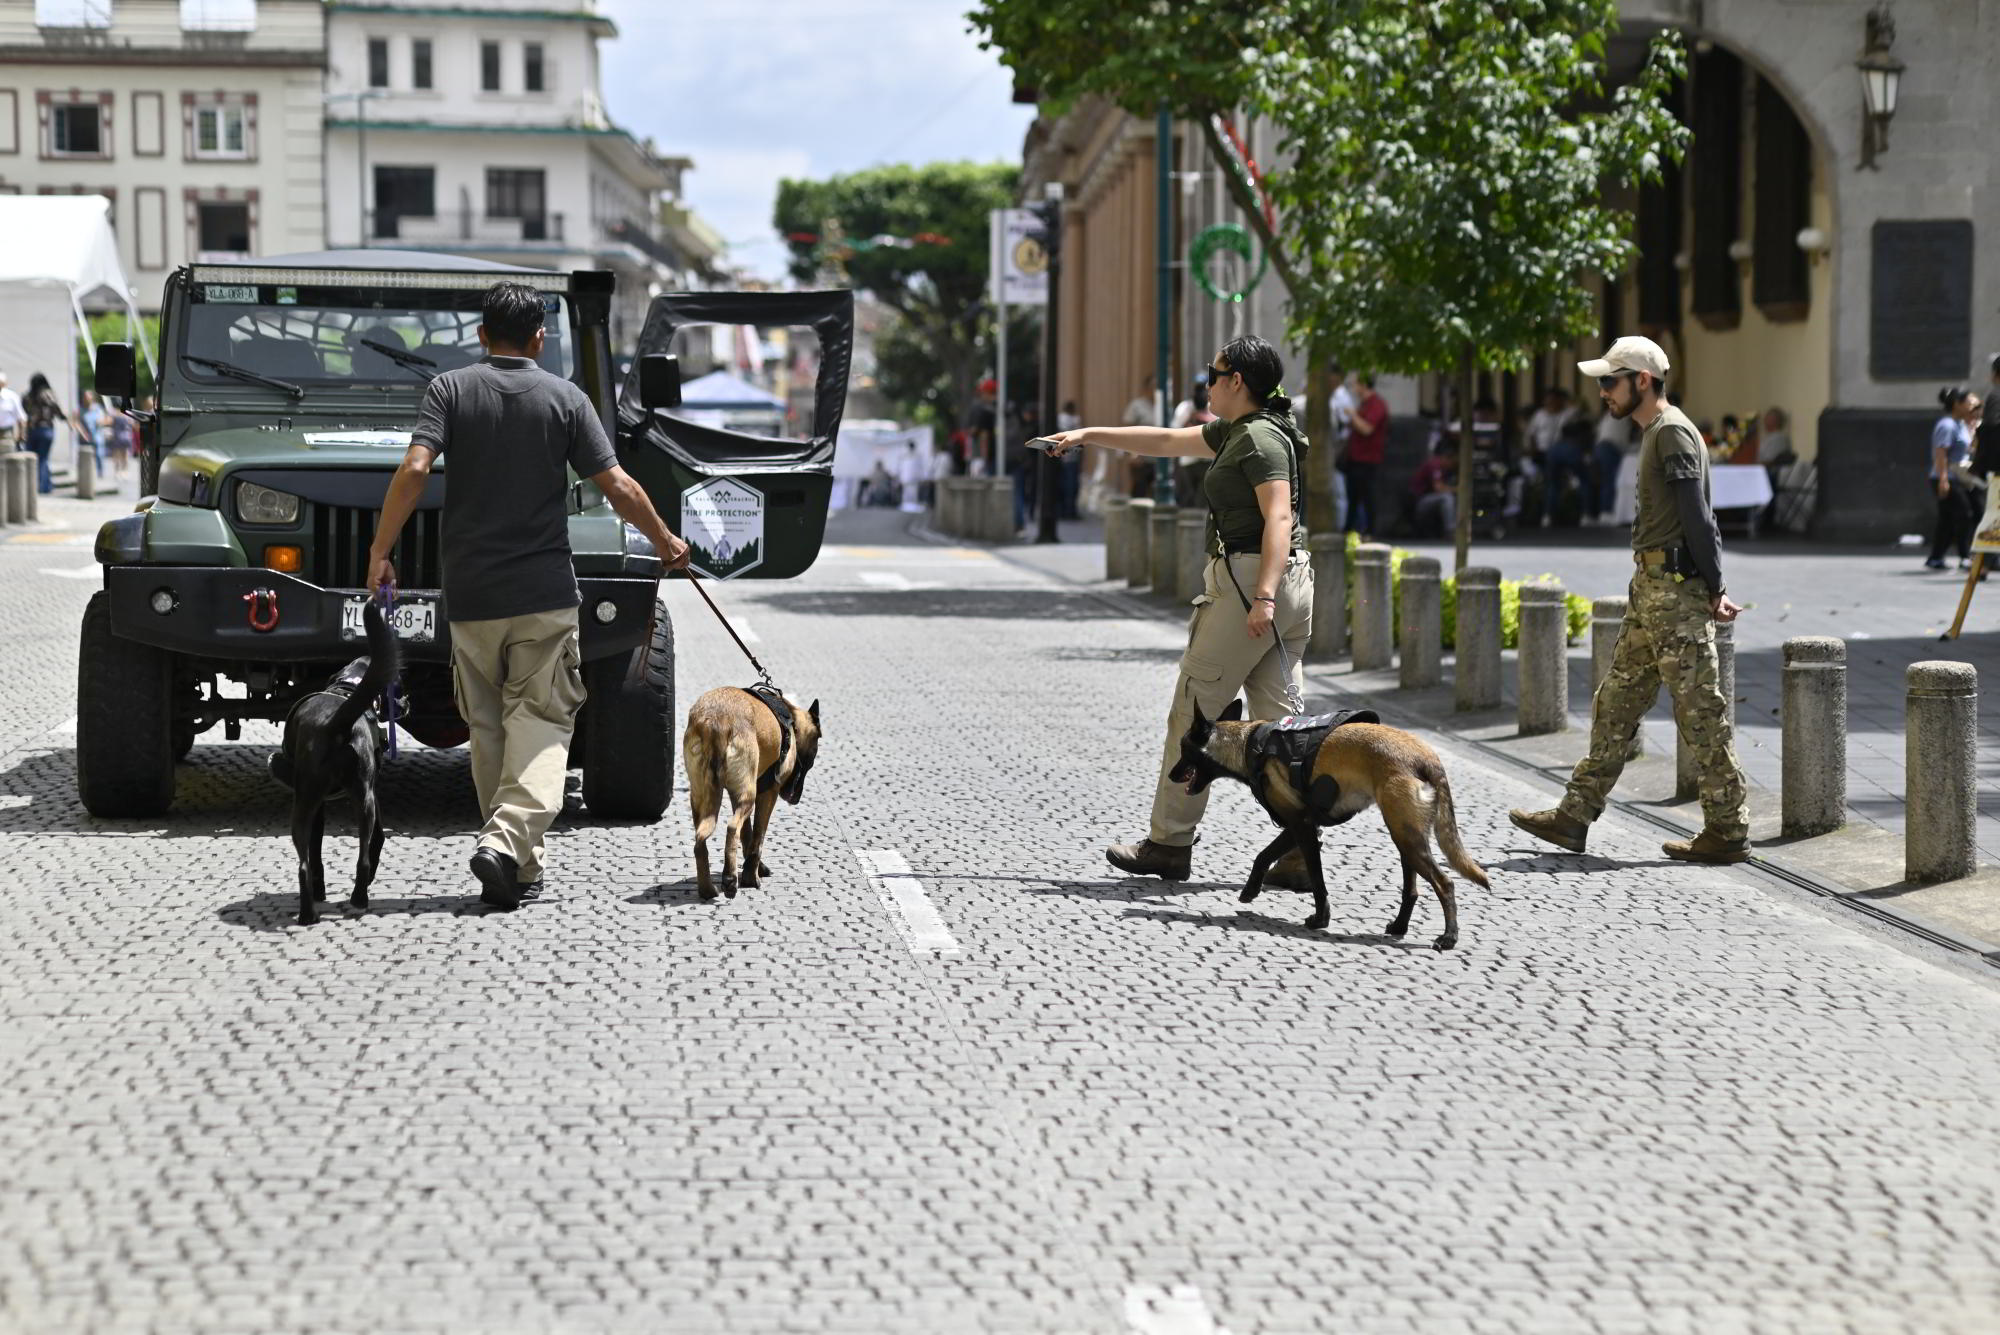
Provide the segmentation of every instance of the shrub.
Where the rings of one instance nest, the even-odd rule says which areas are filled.
[[[1521,580],[1502,580],[1500,584],[1502,643],[1506,649],[1518,648],[1520,587],[1524,583],[1557,582],[1553,574],[1544,574]],[[1567,643],[1578,644],[1587,633],[1591,618],[1591,599],[1574,592],[1565,592]],[[1443,647],[1448,650],[1456,648],[1456,575],[1446,574],[1441,581],[1441,614]],[[1412,553],[1393,546],[1389,557],[1392,607],[1392,626],[1400,631],[1402,615],[1401,575],[1403,563]],[[1346,534],[1345,551],[1349,613],[1352,617],[1358,535],[1350,532]]]

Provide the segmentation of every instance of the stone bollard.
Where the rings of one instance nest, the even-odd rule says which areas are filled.
[[[1149,583],[1151,576],[1151,549],[1152,515],[1156,502],[1150,498],[1133,498],[1129,503],[1124,564],[1126,584],[1130,588],[1143,588]]]
[[[1017,535],[1014,512],[1015,484],[1011,475],[986,479],[987,487],[985,503],[984,532],[987,540],[997,544],[1012,543]]]
[[[1721,623],[1716,626],[1716,651],[1718,662],[1718,679],[1725,708],[1725,727],[1733,735],[1735,719],[1735,675],[1733,624]],[[1693,752],[1680,730],[1676,719],[1676,799],[1682,801],[1694,800],[1699,794],[1699,773]]]
[[[75,445],[72,473],[75,496],[80,499],[94,499],[96,482],[96,462],[94,446],[80,435],[72,432]]]
[[[1609,671],[1618,638],[1621,633],[1628,610],[1628,598],[1620,596],[1593,600],[1591,640],[1591,690],[1593,698]],[[1635,758],[1643,752],[1643,727],[1635,735],[1628,759]]]
[[[1906,670],[1906,758],[1905,877],[1911,882],[1930,883],[1969,876],[1975,869],[1977,678],[1973,665],[1948,660],[1911,663]]]
[[[1567,636],[1565,591],[1560,584],[1530,583],[1521,585],[1519,612],[1519,645],[1517,657],[1517,709],[1520,735],[1539,735],[1564,731],[1568,726]]]
[[[957,514],[960,492],[957,478],[944,478],[937,482],[935,488],[935,512],[932,519],[932,525],[936,532],[945,536],[958,536],[957,523]]]
[[[1502,702],[1502,633],[1499,581],[1501,572],[1492,567],[1468,567],[1456,573],[1455,672],[1455,707],[1462,711],[1496,709]]]
[[[1106,497],[1102,504],[1105,553],[1105,580],[1116,581],[1124,579],[1127,538],[1125,525],[1130,516],[1131,497],[1125,496]]]
[[[1441,567],[1438,559],[1422,556],[1406,557],[1401,569],[1401,621],[1399,629],[1400,686],[1405,689],[1421,689],[1437,686],[1441,681]]]
[[[1320,663],[1344,655],[1348,647],[1347,582],[1344,534],[1310,536],[1308,544],[1315,588],[1311,635],[1308,644],[1308,650]]]
[[[1150,516],[1149,559],[1149,582],[1152,593],[1171,599],[1177,597],[1178,575],[1178,556],[1176,538],[1178,515],[1178,506],[1156,503]]]
[[[1392,665],[1394,649],[1390,568],[1390,548],[1385,544],[1364,543],[1357,549],[1352,627],[1352,666],[1357,672],[1385,669]]]
[[[1845,824],[1847,699],[1845,644],[1840,638],[1811,636],[1786,639],[1782,649],[1781,714],[1781,833],[1788,837],[1818,835],[1839,829]]]
[[[36,459],[30,452],[17,451],[0,457],[0,510],[4,510],[6,523],[19,525],[29,523],[35,516],[36,482]]]
[[[1206,542],[1207,516],[1205,511],[1183,507],[1179,512],[1176,527],[1176,575],[1175,590],[1178,601],[1189,601],[1203,592],[1206,561],[1209,554]]]
[[[17,466],[14,459],[26,456],[15,453],[11,444],[2,446],[7,452],[0,455],[0,526],[25,523],[25,505],[17,499],[15,494]]]

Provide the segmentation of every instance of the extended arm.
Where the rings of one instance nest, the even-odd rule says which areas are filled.
[[[1172,428],[1148,426],[1086,427],[1049,438],[1063,442],[1065,448],[1085,444],[1118,449],[1136,455],[1159,457],[1213,457],[1199,426]]]
[[[687,567],[691,554],[687,544],[671,532],[658,515],[647,494],[621,467],[615,465],[589,479],[603,492],[607,501],[621,518],[635,527],[651,542],[660,558],[670,570]]]

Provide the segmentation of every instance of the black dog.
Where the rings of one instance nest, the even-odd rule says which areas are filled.
[[[299,923],[309,925],[317,921],[317,904],[327,898],[321,851],[328,802],[345,794],[354,796],[360,848],[351,905],[366,908],[369,888],[377,869],[384,833],[380,825],[376,788],[380,737],[365,715],[398,673],[398,647],[379,607],[371,600],[363,611],[370,653],[349,663],[325,688],[296,702],[286,719],[282,749],[269,758],[272,776],[292,790],[292,835],[299,862],[300,904]]]

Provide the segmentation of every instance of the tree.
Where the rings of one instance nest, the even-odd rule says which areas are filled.
[[[925,379],[921,368],[909,365],[910,342],[932,351],[942,391],[932,395],[944,420],[964,424],[972,411],[986,333],[989,211],[1012,204],[1019,168],[1007,164],[938,163],[873,168],[820,181],[786,180],[780,182],[773,223],[792,251],[791,274],[803,282],[838,280],[867,291],[899,314],[911,337],[890,341],[898,382],[908,394]]]
[[[875,342],[875,386],[906,420],[931,424],[947,433],[961,423],[969,405],[957,399],[934,345],[906,322],[899,319],[888,324]],[[1028,376],[1040,354],[1039,323],[1030,310],[1025,316],[1010,312],[1009,364]],[[997,364],[996,330],[989,325],[981,333],[974,365],[983,368]],[[1026,381],[1017,378],[1012,387],[1017,395]]]
[[[1457,371],[1457,413],[1467,425],[1474,369],[1518,369],[1534,350],[1573,340],[1595,325],[1584,273],[1617,274],[1631,256],[1630,215],[1603,203],[1606,185],[1657,179],[1662,163],[1684,153],[1689,131],[1667,110],[1666,93],[1685,68],[1677,34],[1662,34],[1639,77],[1605,102],[1601,71],[1606,41],[1617,25],[1616,0],[1431,0],[1352,7],[1319,53],[1275,52],[1259,68],[1267,99],[1279,115],[1292,165],[1273,183],[1300,280],[1292,285],[1294,328],[1333,343],[1358,362],[1401,374]],[[1460,430],[1457,568],[1468,560],[1472,512],[1472,433]]]

